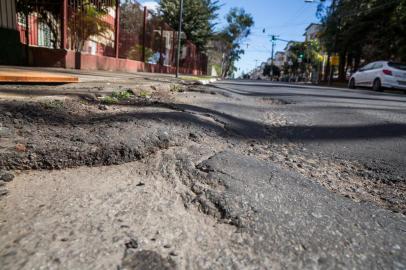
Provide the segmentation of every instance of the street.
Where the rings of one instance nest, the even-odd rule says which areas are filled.
[[[273,131],[294,142],[301,142],[312,151],[321,152],[325,154],[369,164],[377,170],[393,172],[391,180],[402,179],[406,178],[405,158],[406,146],[405,141],[406,137],[406,120],[405,115],[406,99],[404,95],[378,93],[361,89],[357,90],[341,89],[332,90],[327,88],[299,87],[291,87],[275,86],[271,83],[243,82],[227,82],[218,84],[219,88],[224,87],[228,92],[259,99],[270,99],[282,101],[286,106],[278,106],[275,111],[286,119],[290,124]],[[225,106],[221,111],[233,113],[232,109]],[[256,116],[253,112],[254,119],[261,117],[258,111]],[[239,111],[240,116],[246,113]]]
[[[6,128],[23,123],[30,128],[18,133],[20,142],[25,135],[28,147],[27,152],[15,155],[2,150],[2,167],[19,168],[20,164],[30,168],[48,169],[50,165],[59,170],[22,171],[7,186],[9,194],[0,198],[0,261],[3,269],[63,268],[138,269],[404,269],[406,265],[406,181],[406,96],[358,89],[354,90],[280,84],[268,82],[228,80],[205,86],[190,85],[183,91],[172,93],[170,99],[152,97],[146,101],[140,97],[129,103],[110,105],[100,111],[96,104],[78,99],[66,100],[58,107],[43,108],[34,101],[26,105],[21,101],[1,100],[1,118]]]
[[[406,269],[406,0],[334,0],[256,1],[224,0],[0,0],[0,209],[0,270],[65,269],[169,270],[350,269]]]

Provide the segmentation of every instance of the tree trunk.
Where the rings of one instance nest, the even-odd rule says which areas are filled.
[[[331,69],[330,62],[331,52],[328,52],[327,57],[327,61],[324,72],[324,76],[323,81],[326,81],[324,82],[328,81],[328,79],[330,72],[330,67]]]
[[[229,68],[229,58],[228,56],[224,56],[224,59],[222,63],[222,72],[221,77],[224,79],[227,75]]]
[[[360,65],[360,60],[361,58],[359,54],[358,53],[355,57],[354,62],[354,70],[353,70],[355,73],[356,69],[357,71]]]
[[[345,81],[346,77],[345,71],[346,61],[346,51],[339,53],[339,81]]]

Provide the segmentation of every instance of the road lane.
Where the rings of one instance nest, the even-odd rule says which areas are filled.
[[[406,96],[402,95],[375,92],[364,90],[333,89],[320,87],[274,84],[270,82],[242,81],[223,81],[214,85],[228,92],[242,97],[266,98],[283,101],[288,104],[274,108],[277,112],[287,119],[290,125],[276,130],[280,137],[303,143],[310,149],[334,155],[351,160],[359,161],[377,170],[391,172],[394,179],[406,181]],[[230,110],[225,106],[222,110],[226,112]]]

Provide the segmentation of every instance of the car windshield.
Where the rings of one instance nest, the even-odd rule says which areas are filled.
[[[402,63],[395,63],[391,62],[387,64],[389,65],[389,66],[396,69],[405,70],[406,72],[406,64]]]

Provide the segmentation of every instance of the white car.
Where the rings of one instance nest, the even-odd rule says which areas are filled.
[[[349,88],[353,89],[359,86],[372,87],[372,89],[376,91],[380,91],[384,88],[394,88],[402,90],[406,90],[406,64],[384,61],[376,61],[368,64],[361,68],[350,77],[349,84]]]

